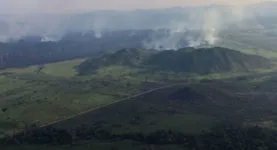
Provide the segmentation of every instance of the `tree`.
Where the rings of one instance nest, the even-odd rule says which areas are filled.
[[[9,109],[7,108],[3,108],[1,109],[3,113],[4,112],[5,112]]]

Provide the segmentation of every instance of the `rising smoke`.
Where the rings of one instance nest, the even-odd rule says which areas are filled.
[[[114,12],[105,12],[76,14],[63,14],[49,15],[45,14],[41,15],[18,17],[9,17],[9,19],[0,16],[0,41],[7,41],[10,39],[18,39],[22,37],[36,35],[43,36],[42,41],[55,41],[60,39],[65,34],[68,32],[75,31],[85,33],[93,30],[96,38],[102,38],[102,33],[108,30],[143,29],[151,29],[155,31],[145,39],[143,41],[144,48],[155,49],[176,49],[187,46],[197,47],[205,44],[214,45],[220,42],[221,38],[220,34],[224,31],[234,29],[238,30],[262,28],[262,27],[257,20],[254,11],[248,8],[250,7],[246,5],[244,6],[217,6],[201,7],[193,9],[171,9],[144,11]]]
[[[204,19],[203,28],[202,28],[204,40],[208,42],[206,43],[213,45],[217,42],[218,38],[217,35],[218,33],[221,29],[221,24],[220,20],[222,20],[220,15],[220,11],[219,11],[216,9],[210,9],[212,10],[208,10],[207,13],[204,14]]]
[[[185,43],[191,47],[196,47],[207,44],[210,45],[216,45],[221,41],[220,33],[230,30],[237,30],[262,29],[262,27],[257,20],[254,12],[250,10],[248,6],[243,6],[214,6],[206,8],[197,13],[194,12],[188,13],[188,17],[181,20],[174,21],[173,25],[168,27],[169,32],[166,36],[160,37],[153,36],[150,42],[144,44],[148,48],[152,48],[173,49],[177,49],[185,46],[178,43]]]

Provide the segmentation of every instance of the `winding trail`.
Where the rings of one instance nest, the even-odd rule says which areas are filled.
[[[144,92],[128,97],[111,103],[101,106],[90,109],[76,114],[71,116],[60,119],[46,124],[40,126],[40,128],[41,128],[45,127],[50,126],[57,123],[71,119],[82,115],[99,109],[105,107],[106,107],[113,104],[124,101],[139,97],[140,96],[153,92],[164,89],[175,86],[180,85],[184,85],[189,83],[176,83],[178,84],[173,84],[165,86],[164,86],[157,88]]]

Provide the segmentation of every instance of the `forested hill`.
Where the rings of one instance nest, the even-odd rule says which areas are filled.
[[[156,30],[147,29],[143,30],[130,30],[108,31],[99,33],[93,32],[82,33],[80,32],[76,32],[65,34],[59,41],[53,42],[42,42],[44,37],[36,36],[25,37],[18,41],[12,41],[9,43],[0,43],[0,69],[8,68],[13,67],[24,67],[30,65],[41,64],[65,60],[82,57],[88,57],[100,51],[115,50],[126,48],[142,48],[144,47],[158,49],[162,48],[165,49],[171,48],[176,46],[181,47],[188,47],[188,40],[186,35],[189,34],[189,37],[196,36],[197,34],[193,32],[187,32],[186,34],[180,33],[180,39],[173,43],[164,41],[161,42],[161,39],[168,38],[170,35],[170,30],[164,29]]]
[[[146,64],[153,66],[157,69],[162,70],[168,70],[185,72],[204,73],[220,72],[237,71],[246,71],[257,68],[268,68],[271,64],[269,60],[260,56],[252,55],[248,55],[237,51],[218,47],[213,48],[205,49],[198,49],[193,51],[189,51],[189,52],[185,49],[181,49],[177,51],[164,51],[150,57]]]
[[[91,49],[89,44],[82,43],[58,42],[48,42],[44,43],[40,42],[36,43],[18,42],[20,43],[10,43],[0,44],[0,69],[3,69],[13,67],[24,67],[30,65],[41,64],[59,61],[76,58],[80,57],[84,57],[90,55],[94,53],[100,49]]]
[[[124,49],[113,53],[109,53],[94,57],[86,61],[79,66],[78,70],[80,74],[88,74],[94,72],[98,69],[104,66],[121,65],[126,66],[137,67],[146,69],[150,71],[165,71],[184,72],[204,74],[218,72],[241,71],[246,71],[258,68],[268,68],[272,66],[271,61],[263,57],[254,55],[249,55],[236,51],[224,48],[218,47],[214,47],[216,48],[200,49],[188,48],[180,49],[176,51],[172,50],[162,51],[156,51],[136,49],[130,49],[128,50]]]
[[[0,69],[10,68],[11,67],[24,67],[30,65],[43,64],[47,63],[67,60],[76,58],[85,57],[91,56],[101,51],[116,49],[121,49],[127,47],[138,46],[140,45],[136,44],[122,45],[119,40],[117,43],[102,42],[92,41],[62,41],[58,42],[29,42],[7,43],[0,43]]]
[[[13,67],[24,67],[30,65],[42,64],[47,63],[60,61],[83,57],[88,57],[93,55],[101,51],[112,50],[127,48],[139,48],[143,46],[143,41],[151,32],[151,30],[141,31],[136,34],[129,36],[134,31],[130,30],[126,31],[122,31],[114,32],[109,32],[104,34],[100,37],[95,37],[94,33],[83,34],[79,33],[65,35],[60,41],[52,42],[41,42],[39,37],[28,37],[23,39],[19,41],[7,43],[0,43],[0,69],[8,68]]]

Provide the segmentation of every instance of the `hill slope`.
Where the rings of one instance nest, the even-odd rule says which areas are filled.
[[[108,150],[115,148],[107,148],[112,143],[116,147],[121,149],[126,146],[126,142],[130,143],[131,147],[126,149],[142,150],[141,146],[162,146],[165,150],[164,146],[182,146],[182,149],[194,149],[190,147],[200,146],[194,141],[209,142],[203,149],[212,149],[216,146],[223,150],[228,145],[235,143],[240,142],[237,149],[246,143],[252,148],[256,141],[257,136],[263,139],[273,139],[274,141],[264,142],[270,145],[276,141],[271,137],[277,133],[269,134],[267,138],[258,127],[251,128],[251,124],[258,122],[262,122],[267,119],[271,119],[276,123],[276,101],[262,95],[251,98],[251,94],[241,95],[232,91],[235,90],[245,90],[245,86],[251,89],[248,84],[228,82],[217,83],[217,82],[207,84],[182,84],[162,89],[105,106],[95,110],[64,121],[59,122],[50,127],[30,130],[30,132],[24,132],[24,136],[19,136],[16,138],[24,142],[19,146],[24,146],[23,144],[33,144],[35,146],[42,146],[41,143],[53,143],[53,149],[67,146],[67,142],[71,149],[76,149],[85,144],[89,144],[90,148],[95,147],[100,144],[107,146],[99,149]],[[233,125],[242,123],[247,132],[240,132],[241,127]],[[55,143],[57,141],[61,141],[62,146]],[[248,139],[253,139],[254,144],[250,143]],[[260,143],[252,149],[258,149]],[[48,137],[59,137],[54,139]],[[171,150],[178,150],[175,147]],[[224,122],[223,126],[219,125]],[[44,147],[49,145],[43,144]],[[227,119],[229,121],[224,123]]]
[[[96,126],[101,129],[114,133],[135,132],[152,132],[161,129],[170,129],[178,131],[193,133],[207,129],[216,122],[225,120],[226,118],[232,121],[241,121],[249,123],[257,121],[265,116],[275,116],[277,112],[273,112],[277,103],[266,98],[262,101],[258,98],[252,98],[248,95],[240,96],[228,90],[222,90],[214,87],[221,86],[218,84],[200,84],[186,85],[184,84],[160,90],[139,96],[139,97],[116,103],[65,121],[53,125],[53,127],[71,129],[80,126],[80,122],[84,124]],[[262,104],[268,107],[261,107]]]
[[[139,50],[140,49],[126,49],[122,50],[112,53],[107,53],[97,57],[92,58],[86,61],[79,66],[78,70],[80,74],[88,74],[94,72],[98,69],[104,66],[121,65],[126,66],[143,68],[149,71],[168,71],[181,72],[194,73],[205,74],[219,72],[243,71],[247,71],[258,68],[267,68],[271,66],[271,62],[267,59],[260,56],[253,55],[249,55],[225,48],[215,47],[216,48],[202,49],[186,48],[175,51],[171,50],[165,51]]]
[[[85,74],[94,73],[96,70],[106,66],[117,65],[135,67],[139,67],[154,53],[158,51],[145,50],[139,49],[123,49],[118,51],[110,53],[105,53],[101,55],[89,59],[83,63],[78,66],[77,69],[80,75],[81,74]]]
[[[55,128],[64,128],[71,129],[80,126],[80,122],[89,125],[99,124],[101,129],[111,131],[115,133],[130,132],[152,132],[158,129],[169,129],[178,130],[186,132],[198,132],[211,126],[209,126],[215,119],[215,117],[222,119],[220,116],[224,117],[231,114],[235,116],[234,111],[236,109],[229,105],[230,102],[237,100],[237,97],[230,96],[202,85],[183,85],[179,86],[176,86],[163,89],[140,96],[139,97],[119,102],[85,114],[53,125]],[[227,105],[230,109],[225,109]]]

